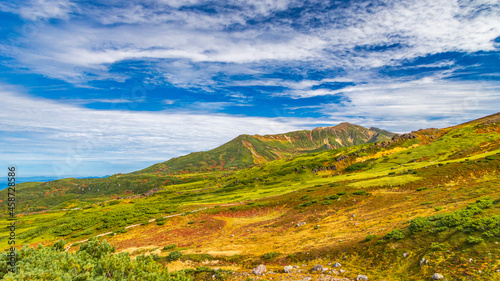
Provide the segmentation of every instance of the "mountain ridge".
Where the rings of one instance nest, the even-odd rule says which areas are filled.
[[[210,171],[216,169],[236,169],[249,167],[278,159],[282,159],[305,153],[317,152],[366,143],[372,143],[391,139],[396,134],[388,131],[376,128],[371,129],[358,125],[344,122],[334,126],[320,127],[309,130],[300,130],[279,134],[253,135],[243,134],[213,149],[207,151],[193,152],[187,155],[176,157],[164,162],[156,164],[134,173],[149,173],[153,172],[166,173]]]

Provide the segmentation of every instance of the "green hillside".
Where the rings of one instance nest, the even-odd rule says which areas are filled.
[[[263,280],[301,280],[310,277],[314,280],[329,280],[333,277],[354,280],[360,274],[368,276],[369,280],[430,280],[435,273],[443,275],[446,280],[500,280],[500,204],[500,113],[463,124],[443,129],[425,129],[372,143],[364,142],[356,145],[294,155],[253,165],[249,168],[177,173],[147,169],[137,173],[78,181],[69,179],[43,184],[20,184],[18,198],[27,197],[20,209],[48,204],[43,212],[18,216],[17,235],[18,245],[51,245],[62,238],[68,250],[67,257],[79,260],[87,259],[80,249],[88,249],[86,240],[98,236],[104,238],[119,252],[144,260],[143,254],[152,257],[150,269],[155,276],[165,274],[164,267],[195,280]],[[55,250],[26,250],[22,253],[26,268],[35,264],[34,257],[46,255],[56,256],[63,255]],[[0,224],[0,248],[8,248],[8,222],[4,214]],[[249,272],[259,264],[264,264],[275,274],[258,277]],[[312,267],[318,263],[329,268],[329,272],[312,272]],[[299,266],[290,274],[283,273],[283,265]],[[121,188],[128,191],[117,199],[112,199]],[[139,266],[124,258],[124,262],[134,269]],[[15,275],[6,275],[13,280],[23,280]],[[250,140],[249,136],[242,136],[240,140]],[[341,267],[331,268],[336,261]],[[91,271],[96,277],[101,271]]]
[[[324,151],[342,147],[389,139],[395,134],[377,129],[367,129],[363,127],[346,123],[331,127],[326,127],[288,133],[284,134],[259,136],[242,135],[229,142],[209,151],[203,152],[196,152],[164,162],[134,173],[113,175],[106,178],[88,179],[77,179],[71,178],[58,180],[45,183],[28,183],[18,185],[18,210],[24,212],[43,211],[49,209],[69,209],[85,206],[92,203],[115,198],[142,194],[155,189],[204,180],[212,179],[228,172],[250,167],[278,159],[289,158],[293,156],[314,151]],[[0,202],[0,207],[4,206],[5,202]]]
[[[305,153],[315,152],[367,143],[371,143],[391,139],[395,134],[387,131],[375,128],[368,129],[361,126],[345,123],[330,127],[322,127],[311,130],[305,130],[273,135],[242,135],[212,150],[204,152],[196,152],[161,163],[156,164],[136,173],[151,173],[156,172],[169,174],[179,172],[194,172],[245,168],[274,160],[286,158]]]

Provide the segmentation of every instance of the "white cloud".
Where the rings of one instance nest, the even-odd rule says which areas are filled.
[[[337,120],[345,118],[366,126],[377,126],[398,132],[430,127],[444,127],[454,125],[497,112],[500,107],[500,87],[497,83],[485,81],[467,82],[461,82],[443,81],[437,78],[427,77],[419,80],[403,81],[394,80],[383,83],[354,86],[350,86],[344,89],[333,91],[329,94],[338,94],[342,93],[343,99],[342,103],[324,105],[321,112]]]
[[[6,3],[0,5],[0,10],[8,12],[18,13],[21,17],[32,21],[49,19],[54,18],[63,19],[67,19],[69,13],[76,7],[73,3],[67,0],[30,0],[28,1],[20,1],[16,4],[20,6],[10,5]]]
[[[54,173],[64,173],[64,175],[76,175],[81,166],[90,162],[128,161],[132,163],[142,163],[141,161],[159,162],[191,152],[211,149],[228,141],[240,134],[265,134],[278,133],[296,130],[315,121],[310,119],[243,117],[220,114],[198,114],[186,112],[136,112],[124,110],[93,110],[43,99],[34,98],[24,94],[17,88],[2,86],[0,92],[5,108],[10,108],[0,112],[0,131],[3,136],[0,140],[1,147],[6,148],[0,153],[3,163],[13,161],[41,161],[57,163]]]
[[[427,0],[401,1],[387,0],[384,5],[370,7],[362,3],[350,3],[347,8],[312,12],[305,10],[293,22],[282,19],[251,25],[246,21],[262,19],[277,11],[282,11],[301,4],[287,1],[254,0],[243,2],[230,2],[240,9],[229,9],[222,5],[216,5],[217,13],[211,14],[194,9],[177,9],[182,6],[190,6],[206,3],[201,1],[161,1],[152,8],[137,2],[99,9],[81,5],[76,9],[91,20],[84,22],[71,18],[64,24],[56,25],[40,24],[35,27],[38,31],[16,41],[14,45],[2,45],[2,52],[17,59],[21,65],[48,76],[76,83],[97,78],[86,76],[86,72],[97,74],[98,79],[123,79],[123,75],[108,74],[109,65],[126,60],[157,60],[150,66],[166,69],[183,69],[180,74],[174,71],[164,74],[169,81],[182,80],[192,66],[202,63],[224,63],[223,70],[231,74],[238,74],[240,69],[271,70],[290,63],[310,69],[334,69],[367,70],[388,65],[397,65],[420,56],[452,51],[465,52],[490,51],[495,50],[493,39],[500,36],[500,4],[486,1],[461,1],[451,0],[435,1]],[[201,84],[211,84],[212,72],[205,67],[198,67]],[[204,87],[195,82],[179,85],[185,87]],[[388,49],[372,49],[376,46],[392,46],[396,46]],[[316,27],[309,24],[312,20],[320,22]],[[238,25],[240,29],[232,30],[227,27]],[[95,24],[90,21],[97,21],[102,24]]]

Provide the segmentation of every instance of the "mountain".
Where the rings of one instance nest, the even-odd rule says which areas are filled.
[[[459,125],[440,129],[422,129],[380,141],[307,153],[314,144],[306,145],[291,156],[238,169],[215,169],[204,173],[163,172],[120,174],[101,179],[66,179],[45,183],[21,183],[17,191],[17,212],[39,210],[44,212],[18,215],[16,227],[16,245],[36,246],[40,243],[47,247],[24,248],[18,258],[21,272],[40,267],[38,260],[67,258],[63,267],[74,266],[76,261],[89,256],[80,251],[100,252],[111,247],[94,239],[105,239],[120,253],[126,252],[137,261],[148,261],[136,273],[168,267],[170,272],[181,269],[194,280],[239,280],[252,278],[251,269],[264,263],[274,280],[333,280],[360,280],[359,275],[367,276],[371,280],[431,280],[436,273],[443,275],[445,280],[498,280],[500,224],[500,113]],[[3,211],[0,223],[0,249],[8,249],[9,232],[5,200],[0,204]],[[330,267],[331,274],[311,269],[318,264]],[[122,260],[124,255],[100,254],[109,265],[113,256]],[[283,273],[283,265],[299,266],[291,274]],[[86,268],[75,268],[74,275],[87,274]],[[0,191],[0,198],[7,198],[6,191]],[[94,263],[100,257],[92,256]],[[0,279],[6,273],[0,270]]]
[[[140,171],[136,174],[147,173],[155,173],[170,174],[180,172],[204,172],[217,170],[245,168],[279,159],[288,158],[300,154],[323,151],[360,144],[377,142],[391,139],[395,134],[388,131],[372,127],[368,128],[348,123],[342,123],[336,126],[316,128],[312,130],[305,130],[273,135],[242,135],[214,149],[203,152],[196,152],[159,163]]]

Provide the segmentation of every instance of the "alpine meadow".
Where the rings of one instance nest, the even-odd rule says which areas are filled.
[[[0,281],[487,281],[500,281],[500,0],[26,0],[0,0]]]
[[[193,153],[128,174],[118,174],[99,179],[64,179],[41,183],[22,183],[17,186],[18,206],[18,238],[23,246],[18,249],[19,272],[7,273],[7,253],[2,254],[2,275],[5,280],[301,280],[351,280],[363,275],[373,280],[428,280],[436,273],[450,280],[498,280],[500,223],[499,193],[500,189],[500,113],[455,126],[441,129],[426,129],[400,134],[344,123],[337,126],[275,135],[243,135],[213,150]],[[0,247],[8,249],[8,221],[3,213]],[[257,276],[251,270],[265,264],[266,272]],[[0,206],[6,211],[6,200]]]

